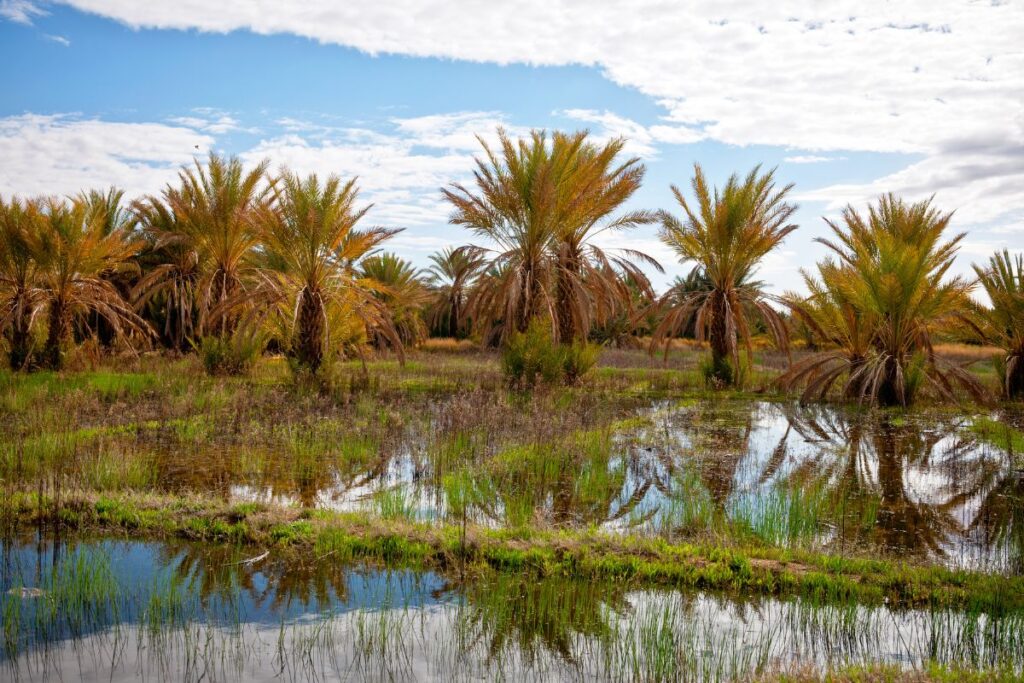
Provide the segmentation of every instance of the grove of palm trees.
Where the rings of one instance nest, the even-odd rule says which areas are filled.
[[[496,145],[481,143],[472,177],[437,189],[463,239],[414,264],[394,248],[403,226],[376,225],[357,178],[312,174],[215,154],[196,159],[159,193],[143,196],[86,188],[75,196],[0,197],[0,329],[7,368],[0,372],[0,520],[5,536],[2,672],[20,676],[68,676],[71,651],[154,652],[158,678],[332,677],[348,680],[1017,680],[1024,668],[1024,254],[1000,250],[966,276],[952,274],[965,237],[936,202],[887,194],[822,220],[821,261],[801,264],[802,291],[776,292],[764,269],[796,231],[796,187],[761,165],[714,179],[699,163],[680,171],[671,206],[636,208],[646,169],[624,139],[536,130],[520,138],[499,128]],[[631,244],[640,230],[652,230],[678,263],[663,263]],[[152,662],[126,655],[137,676]],[[58,543],[72,560],[57,567]]]
[[[315,374],[331,363],[377,351],[402,355],[434,337],[467,338],[483,348],[500,348],[535,324],[552,348],[601,342],[606,326],[618,324],[613,343],[668,350],[684,335],[708,346],[703,378],[713,387],[745,387],[759,339],[781,353],[800,355],[770,387],[784,391],[801,388],[803,397],[908,406],[921,394],[949,401],[1021,397],[1024,387],[1021,254],[997,253],[971,279],[947,275],[964,235],[949,234],[952,213],[942,213],[928,201],[913,203],[884,194],[863,213],[849,205],[839,221],[824,219],[834,237],[820,239],[830,254],[804,275],[807,293],[779,295],[757,277],[760,264],[794,232],[792,186],[778,187],[772,170],[753,169],[716,187],[697,164],[690,182],[693,197],[673,186],[682,217],[669,210],[622,210],[643,181],[644,164],[623,154],[625,138],[597,144],[586,133],[536,132],[517,140],[500,130],[498,150],[484,144],[471,185],[454,184],[440,190],[452,209],[450,223],[467,228],[469,243],[445,248],[423,271],[387,251],[387,241],[402,228],[367,225],[356,179],[301,177],[286,169],[271,173],[268,160],[248,169],[239,160],[214,155],[187,168],[159,195],[127,200],[118,188],[70,197],[9,197],[2,201],[3,336],[11,370],[61,369],[83,344],[93,344],[111,358],[135,353],[218,350],[231,367],[245,368],[268,348]],[[660,237],[691,275],[658,295],[647,274],[664,272],[664,266],[639,250],[601,248],[599,236],[660,223]],[[994,383],[936,351],[945,342],[993,348]],[[790,343],[794,326],[803,327],[816,353],[802,353]]]

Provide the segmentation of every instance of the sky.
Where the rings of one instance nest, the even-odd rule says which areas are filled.
[[[437,249],[474,241],[466,229],[450,225],[440,187],[470,180],[480,136],[492,140],[499,125],[518,135],[535,128],[589,131],[598,140],[625,135],[628,153],[642,158],[648,173],[628,207],[676,210],[670,185],[687,190],[695,162],[717,184],[758,164],[775,170],[780,185],[792,183],[798,229],[764,263],[758,276],[775,292],[801,289],[800,268],[810,268],[826,251],[813,240],[829,233],[823,217],[836,217],[847,203],[859,209],[885,191],[916,201],[933,195],[936,207],[955,212],[950,234],[966,232],[954,271],[965,274],[997,249],[1024,250],[1024,0],[958,1],[953,0],[746,2],[723,0],[504,0],[304,0],[175,0],[0,0],[0,195],[72,194],[87,188],[122,187],[130,197],[159,192],[184,165],[213,151],[299,171],[358,177],[369,223],[405,228],[387,247],[422,267]],[[658,241],[654,226],[597,237],[602,246],[641,249],[664,264],[665,274],[650,273],[659,288],[691,269]]]

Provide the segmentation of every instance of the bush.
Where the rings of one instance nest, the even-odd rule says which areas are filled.
[[[571,383],[577,381],[596,363],[600,348],[591,344],[581,343],[562,345],[553,342],[548,327],[539,321],[533,321],[526,332],[513,334],[502,353],[502,370],[509,384],[521,387],[531,387],[541,383]]]
[[[240,328],[233,333],[222,337],[212,336],[203,337],[197,346],[197,350],[207,373],[211,375],[240,375],[248,373],[259,358],[266,344],[266,337],[260,333]]]

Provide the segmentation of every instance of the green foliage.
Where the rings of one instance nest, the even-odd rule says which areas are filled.
[[[243,327],[230,334],[222,336],[204,336],[196,346],[206,372],[211,375],[243,375],[249,373],[261,355],[266,343],[266,338],[260,333]]]
[[[788,302],[795,312],[812,330],[823,351],[797,363],[778,380],[783,387],[804,386],[803,399],[822,398],[844,376],[843,397],[881,405],[910,405],[926,383],[944,398],[954,400],[953,385],[958,385],[980,400],[983,388],[973,375],[960,366],[946,363],[935,356],[933,344],[938,335],[965,324],[971,307],[969,293],[973,285],[962,277],[946,277],[965,234],[944,239],[953,214],[940,212],[927,200],[912,205],[889,193],[870,206],[866,217],[850,206],[844,210],[841,223],[826,220],[834,236],[818,240],[832,251],[832,257],[818,264],[818,275],[803,274],[811,296]]]
[[[990,308],[975,304],[978,333],[984,341],[995,345],[1005,352],[996,359],[1004,396],[1011,399],[1024,397],[1024,254],[1018,254],[1012,259],[1007,249],[991,257],[987,268],[974,265],[978,280],[991,302]]]
[[[680,219],[665,211],[660,212],[660,239],[677,254],[682,262],[695,264],[688,278],[675,284],[659,301],[664,316],[652,333],[651,352],[662,342],[667,353],[671,339],[692,329],[697,340],[709,342],[714,360],[705,374],[717,386],[731,386],[743,379],[738,370],[741,346],[745,348],[748,361],[752,360],[754,323],[759,318],[780,347],[788,347],[788,331],[778,311],[769,304],[774,298],[764,292],[764,285],[753,278],[763,258],[779,246],[797,226],[788,222],[797,208],[785,200],[793,185],[775,188],[774,170],[762,174],[757,166],[743,179],[734,173],[721,189],[710,186],[700,166],[695,165],[692,187],[696,202],[689,202],[678,187],[671,188],[685,216]]]
[[[532,387],[540,384],[573,383],[586,374],[596,363],[600,350],[598,346],[586,343],[558,344],[554,342],[548,325],[536,319],[524,333],[515,333],[509,339],[502,353],[501,363],[504,376],[511,385],[523,388]]]

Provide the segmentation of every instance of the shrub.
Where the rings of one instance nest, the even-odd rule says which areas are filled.
[[[240,329],[233,333],[223,336],[207,336],[202,338],[197,346],[198,352],[207,373],[211,375],[243,375],[250,371],[260,356],[266,343],[266,338],[262,333]]]
[[[525,332],[511,335],[502,354],[502,370],[509,384],[521,387],[531,387],[541,383],[571,383],[576,381],[595,365],[599,352],[599,346],[583,343],[561,345],[553,342],[550,330],[541,321],[534,321]]]

